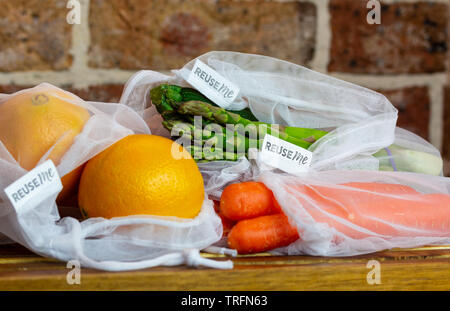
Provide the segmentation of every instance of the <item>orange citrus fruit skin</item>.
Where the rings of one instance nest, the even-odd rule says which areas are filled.
[[[69,93],[54,89],[43,91],[30,91],[15,95],[0,105],[0,140],[23,169],[30,170],[35,167],[43,156],[52,148],[47,158],[53,161],[57,166],[62,157],[71,146],[75,138],[81,131],[90,116],[89,112],[82,107],[68,102],[67,100],[80,100]],[[59,202],[75,192],[82,167],[79,167],[62,178],[63,189],[58,198]]]
[[[69,206],[77,206],[77,195],[79,183],[83,169],[84,169],[85,164],[83,164],[78,167],[65,175],[61,179],[62,185],[63,183],[63,188],[59,194],[56,202]]]
[[[87,162],[80,181],[78,196],[79,205],[85,217],[98,217],[109,218],[133,215],[146,215],[173,216],[183,218],[195,218],[200,211],[204,198],[204,185],[202,176],[195,162],[190,155],[183,147],[169,139],[157,135],[133,134],[120,140]],[[178,159],[172,155],[172,147],[182,154],[182,158]]]

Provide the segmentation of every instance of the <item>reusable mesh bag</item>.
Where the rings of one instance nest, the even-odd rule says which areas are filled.
[[[373,91],[308,69],[285,61],[265,56],[232,52],[212,51],[197,58],[239,87],[239,94],[228,110],[238,110],[248,107],[259,121],[275,124],[327,130],[328,134],[316,141],[309,149],[314,154],[309,172],[296,176],[288,175],[261,162],[257,156],[251,162],[244,157],[237,161],[216,161],[198,164],[204,177],[206,191],[211,198],[219,199],[223,188],[230,183],[249,180],[258,180],[265,183],[275,194],[283,210],[300,233],[300,240],[279,252],[290,254],[345,256],[371,252],[394,247],[407,247],[447,242],[448,227],[443,226],[442,230],[433,231],[410,222],[403,224],[396,219],[383,218],[375,222],[374,205],[364,209],[355,202],[348,202],[356,192],[372,192],[369,201],[392,205],[390,213],[405,212],[399,206],[419,200],[428,206],[444,203],[444,212],[448,209],[446,218],[450,218],[450,207],[447,198],[449,192],[448,179],[442,176],[442,159],[438,150],[421,138],[403,129],[396,127],[397,111],[385,96]],[[170,133],[161,125],[162,118],[151,103],[149,92],[152,88],[164,83],[193,87],[186,82],[195,64],[195,58],[179,70],[173,70],[171,74],[164,74],[152,71],[139,71],[128,81],[121,99],[122,103],[136,110],[144,119],[154,133],[169,137]],[[392,184],[414,189],[422,195],[435,194],[440,200],[418,195],[411,199],[410,194],[377,192],[355,188],[357,182]],[[360,223],[352,224],[345,215],[327,215],[335,222],[330,222],[328,218],[314,216],[328,208],[327,201],[332,201],[343,209],[347,203],[350,209],[367,220],[366,227]],[[348,198],[324,194],[323,201],[314,201],[316,195],[304,190],[318,186],[339,189],[346,186]],[[346,235],[347,231],[339,233],[333,226],[342,223],[352,226],[352,230],[363,231],[368,234],[359,240],[359,236]],[[394,229],[378,232],[370,229],[370,222],[378,224],[382,222]],[[418,158],[426,161],[429,167],[423,167],[414,161]],[[296,183],[303,186],[296,191],[288,186]]]
[[[358,171],[325,171],[313,172],[297,177],[266,171],[256,178],[272,190],[283,211],[298,230],[301,239],[284,248],[273,250],[278,254],[305,254],[323,256],[351,256],[395,248],[407,248],[428,245],[444,245],[450,243],[450,178],[404,172]]]
[[[0,233],[12,240],[43,256],[56,258],[64,261],[79,260],[81,266],[114,271],[141,269],[161,265],[174,265],[187,264],[192,266],[203,265],[216,268],[232,268],[231,261],[222,262],[206,259],[200,256],[199,251],[210,246],[220,239],[222,234],[222,224],[219,217],[215,214],[212,201],[205,197],[200,213],[193,219],[182,219],[174,217],[161,217],[140,215],[108,219],[100,218],[91,218],[81,221],[71,217],[61,217],[55,200],[58,193],[44,194],[41,203],[36,205],[31,202],[31,208],[23,209],[15,209],[3,190],[0,194]],[[68,150],[57,164],[57,171],[61,177],[72,171],[115,142],[128,135],[136,133],[149,134],[151,133],[144,121],[137,113],[125,105],[109,103],[87,102],[54,86],[45,83],[10,95],[0,94],[0,106],[13,97],[28,92],[45,93],[86,109],[90,116],[82,130],[76,137]],[[1,141],[0,143],[0,187],[3,189],[27,173],[16,161]],[[48,157],[49,151],[40,160],[38,164],[44,163]],[[223,251],[213,247],[212,251]]]
[[[197,58],[240,87],[240,93],[230,109],[241,109],[248,106],[259,121],[275,124],[330,130],[331,132],[315,143],[310,149],[314,152],[313,169],[322,170],[345,166],[348,169],[364,167],[378,170],[378,162],[370,155],[394,143],[397,111],[383,95],[365,88],[351,84],[288,62],[265,56],[232,52],[210,52]],[[173,70],[172,76],[152,71],[140,71],[130,78],[125,87],[120,102],[132,108],[142,116],[154,134],[170,137],[170,133],[161,125],[161,117],[154,106],[150,105],[149,90],[163,83],[189,86],[186,81],[195,62],[194,59],[179,70]]]

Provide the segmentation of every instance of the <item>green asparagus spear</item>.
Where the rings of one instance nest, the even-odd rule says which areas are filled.
[[[258,121],[247,107],[247,110],[229,112],[219,107],[195,89],[181,87],[174,85],[163,84],[151,90],[150,95],[152,102],[164,119],[163,124],[170,131],[177,125],[183,125],[177,135],[182,137],[187,143],[192,144],[189,149],[197,162],[206,162],[223,159],[236,160],[239,156],[239,151],[244,147],[245,155],[250,147],[259,148],[265,133],[276,135],[283,139],[306,148],[329,132],[312,129],[273,125]],[[399,171],[410,171],[438,175],[442,169],[442,160],[437,157],[428,154],[406,149],[402,150],[393,144],[389,148],[395,157],[391,162],[384,149],[373,155],[380,160],[380,170],[393,170],[392,162]],[[224,128],[214,131],[206,129],[209,124],[214,125],[213,121],[225,126],[233,123],[239,130],[231,134]],[[202,128],[195,127],[195,115],[203,116],[202,124],[207,126]],[[432,169],[424,170],[415,164],[427,162]],[[234,146],[234,152],[222,152],[229,146]],[[244,129],[248,126],[247,131],[251,137],[259,137],[255,140],[246,136]],[[252,130],[252,126],[258,127],[258,130]],[[421,162],[416,159],[427,159]]]
[[[174,86],[179,88],[173,88],[171,94],[168,93],[165,95],[175,102],[184,102],[194,100],[196,100],[208,103],[212,105],[217,106],[217,105],[206,97],[201,93],[195,89],[185,87],[181,88],[177,86]],[[249,108],[247,108],[237,111],[232,111],[237,114],[238,114],[247,119],[251,121],[258,121]],[[163,88],[167,88],[170,86],[165,83]],[[181,100],[179,99],[181,95]]]
[[[202,140],[201,144],[223,149],[228,150],[233,150],[239,153],[246,153],[249,148],[259,148],[262,142],[259,140],[253,140],[240,134],[235,131],[227,129],[217,124],[209,124],[202,128],[178,119],[174,119],[172,120],[164,120],[162,123],[166,129],[170,130],[172,135],[177,137],[184,136],[195,142],[195,139]]]
[[[214,131],[214,135],[205,141],[203,145],[211,145],[222,148],[228,151],[233,150],[238,153],[247,153],[250,148],[257,148],[259,149],[262,144],[262,140],[252,139],[232,130],[228,130],[224,128],[222,132]]]
[[[164,91],[167,99],[172,106],[172,107],[177,108],[180,102],[184,102],[193,100],[205,102],[217,107],[217,105],[206,97],[201,93],[195,89],[185,87],[181,87],[174,85],[163,84],[159,87]],[[282,131],[286,132],[289,135],[301,139],[310,139],[315,141],[326,134],[328,132],[319,130],[294,127],[282,127]],[[249,108],[244,109],[239,111],[232,111],[232,113],[237,114],[246,119],[250,121],[258,121]]]
[[[189,123],[183,120],[179,119],[171,119],[169,120],[163,120],[162,125],[173,134],[172,132],[175,128],[176,132],[176,136],[191,135],[192,137],[199,138],[203,139],[203,140],[211,138],[214,134],[212,132],[195,126],[195,124]]]
[[[222,160],[231,161],[236,161],[239,159],[239,155],[233,152],[224,152],[223,150],[219,149],[218,150],[214,148],[209,149],[207,148],[202,148],[194,146],[187,146],[186,149],[190,152],[193,159],[199,162],[210,161]]]
[[[173,104],[177,102],[177,98],[176,96],[177,92],[177,86],[162,85],[160,87],[154,88],[150,91],[150,96],[152,104],[154,104],[157,110],[161,115],[164,119],[168,119],[176,117],[175,109]],[[178,98],[181,100],[181,97]]]
[[[182,114],[186,114],[197,115],[201,116],[209,120],[217,122],[222,125],[231,124],[241,124],[245,126],[248,125],[253,124],[252,122],[234,113],[232,113],[220,107],[217,107],[207,103],[200,101],[188,101],[181,104],[177,111]]]
[[[260,122],[255,123],[242,117],[241,116],[228,111],[222,108],[213,106],[204,102],[198,101],[189,101],[181,104],[177,110],[178,113],[183,114],[198,115],[203,117],[210,121],[214,121],[222,125],[230,124],[235,125],[240,125],[239,129],[244,129],[252,139],[262,139],[266,133],[277,136],[282,139],[304,148],[308,149],[312,143],[307,141],[293,137],[282,131],[283,128],[277,129],[278,126],[268,124]]]
[[[314,129],[293,127],[281,126],[280,127],[281,131],[284,131],[287,135],[310,142],[311,144],[327,134],[329,133],[326,131]]]
[[[311,132],[316,130],[302,129],[298,129],[296,135],[301,132],[302,138],[306,138],[306,140],[299,139],[286,133],[286,130],[293,132],[290,128],[280,127],[281,131],[278,129],[278,125],[272,125],[261,122],[248,120],[240,115],[233,112],[229,112],[222,108],[214,105],[205,97],[194,89],[184,88],[174,85],[163,84],[151,90],[150,95],[152,102],[156,107],[158,111],[164,119],[163,124],[171,132],[176,124],[183,124],[185,134],[182,128],[178,136],[189,134],[194,136],[191,140],[196,143],[201,140],[200,145],[207,143],[210,145],[221,146],[227,150],[233,150],[233,145],[235,152],[243,151],[246,153],[250,147],[254,147],[259,148],[266,133],[277,135],[281,138],[303,147],[308,148],[315,139],[314,134],[318,137],[317,133]],[[201,121],[206,125],[217,122],[224,126],[231,124],[236,126],[237,131],[234,133],[227,133],[225,128],[221,128],[222,135],[213,135],[204,128],[203,129],[194,127],[196,114],[205,118]],[[197,98],[200,100],[182,102],[183,99],[192,99]],[[248,135],[244,134],[247,130]]]
[[[226,123],[235,124],[242,124],[245,126],[252,124],[269,128],[263,132],[276,135],[285,140],[294,139],[293,143],[299,143],[304,147],[308,147],[297,140],[305,140],[311,144],[321,137],[328,133],[327,132],[318,130],[293,127],[287,127],[269,124],[257,121],[253,114],[252,115],[237,111],[229,112],[217,106],[196,90],[191,88],[184,88],[174,85],[163,84],[150,91],[152,101],[157,107],[158,112],[166,119],[174,117],[174,110],[179,109],[182,102],[191,101],[199,101],[205,103],[214,107],[217,113],[214,118],[208,118],[206,122],[223,120],[222,124]],[[255,135],[258,131],[249,129],[251,135]],[[189,118],[196,113],[184,114]],[[249,118],[242,117],[244,114],[249,116]]]

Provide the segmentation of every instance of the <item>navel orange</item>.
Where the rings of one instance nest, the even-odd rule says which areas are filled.
[[[89,111],[67,101],[69,100],[81,100],[70,93],[55,88],[42,90],[30,91],[17,94],[0,105],[0,140],[23,169],[30,170],[36,166],[44,155],[58,165],[62,157],[72,145],[75,137],[81,132],[84,125],[90,117]],[[75,192],[81,174],[82,166],[62,177],[63,190],[58,197],[58,201],[63,201]]]
[[[108,218],[133,215],[145,215],[174,216],[182,218],[194,218],[200,212],[204,197],[204,186],[202,176],[195,162],[183,147],[167,138],[155,135],[135,134],[123,138],[87,162],[80,181],[78,197],[81,210],[86,217],[101,217]],[[173,155],[172,150],[179,152],[180,157]]]

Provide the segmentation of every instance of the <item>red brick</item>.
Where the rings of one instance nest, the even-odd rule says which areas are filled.
[[[430,105],[430,100],[427,87],[411,87],[407,88],[392,90],[379,90],[379,92],[385,95],[398,110],[398,120],[397,125],[414,133],[428,140],[429,136]]]
[[[33,0],[0,0],[0,71],[58,70],[68,69],[72,62],[72,56],[70,55],[71,37],[71,26],[66,21],[66,16],[69,11],[66,7],[67,1],[63,0],[49,0],[45,1]]]
[[[29,88],[32,86],[18,85],[13,84],[9,84],[7,85],[0,85],[0,93],[5,94],[10,94],[14,93],[23,89]]]
[[[70,85],[61,86],[61,88],[67,91],[71,92],[75,94],[81,98],[87,101],[93,101],[115,103],[119,102],[123,89],[123,85],[111,84],[106,84],[104,85],[99,85],[91,86],[87,88],[75,88]],[[0,85],[0,93],[11,94],[20,90],[25,89],[32,87],[33,86],[20,85],[16,85],[13,84],[9,85]]]
[[[316,26],[316,8],[314,4],[293,2],[268,2],[259,0],[247,1],[225,1],[203,0],[183,1],[131,0],[127,1],[117,0],[106,1],[92,0],[90,6],[91,45],[89,54],[91,67],[100,68],[145,69],[162,70],[178,68],[197,56],[212,50],[227,50],[268,55],[306,65],[312,59],[314,51]]]
[[[67,90],[88,101],[93,101],[113,103],[118,103],[122,94],[123,90],[123,85],[111,84],[106,84],[104,85],[99,85],[91,86],[87,88],[83,89],[75,89],[71,87],[66,88]]]
[[[364,73],[375,74],[417,73],[445,72],[446,53],[448,48],[446,31],[448,18],[447,13],[448,4],[442,3],[431,3],[427,2],[382,4],[381,25],[371,25],[367,23],[366,17],[369,11],[366,7],[368,0],[331,0],[330,4],[332,35],[329,70],[335,72]]]

